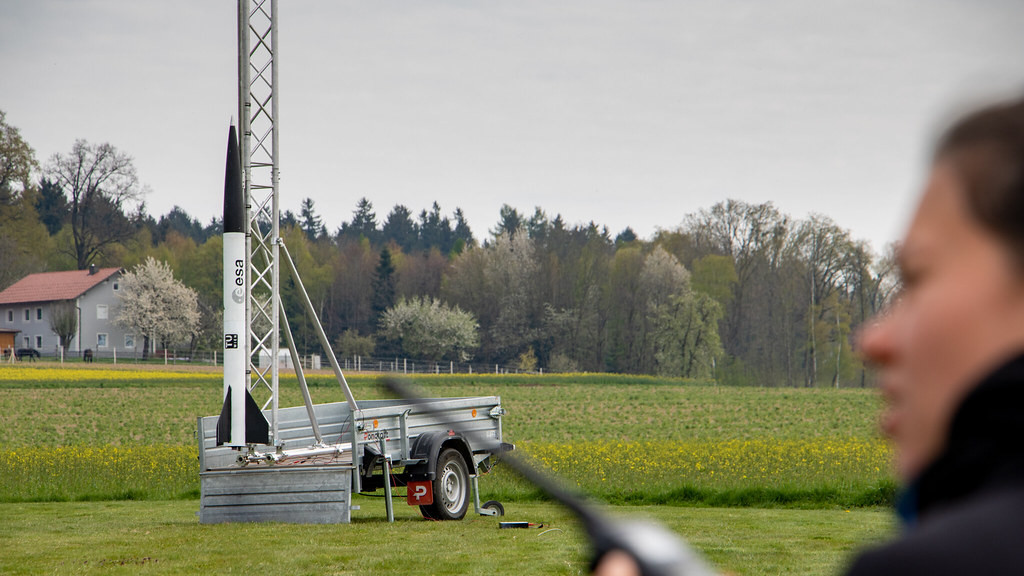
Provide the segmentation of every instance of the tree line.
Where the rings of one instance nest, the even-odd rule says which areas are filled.
[[[557,371],[606,371],[711,378],[730,384],[785,386],[870,386],[871,376],[854,351],[855,328],[884,307],[897,288],[892,246],[881,256],[825,215],[795,219],[770,204],[726,200],[683,217],[681,225],[641,240],[629,227],[615,235],[596,223],[572,224],[537,207],[531,214],[503,205],[494,226],[478,239],[458,207],[448,216],[436,202],[416,213],[398,204],[380,219],[370,199],[360,198],[349,218],[330,231],[310,198],[305,198],[296,212],[282,212],[281,233],[327,335],[339,355],[411,356],[425,360],[467,360]],[[69,154],[57,154],[42,164],[0,111],[0,290],[30,272],[103,266],[138,267],[150,258],[167,263],[177,279],[197,293],[200,318],[189,339],[191,347],[220,347],[221,258],[220,220],[201,223],[177,206],[158,219],[146,213],[145,195],[129,156],[110,145],[75,141]],[[282,297],[298,348],[305,353],[322,353],[304,309],[295,279],[282,271]]]

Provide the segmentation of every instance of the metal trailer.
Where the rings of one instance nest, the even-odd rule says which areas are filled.
[[[498,396],[431,399],[429,408],[402,400],[361,401],[355,413],[346,402],[313,405],[314,419],[306,406],[278,409],[279,446],[258,445],[243,451],[216,445],[217,416],[199,417],[197,425],[201,491],[199,518],[201,523],[280,521],[295,523],[349,523],[353,493],[375,491],[390,486],[407,486],[407,504],[419,506],[424,518],[444,520],[462,519],[472,502],[477,514],[498,516],[505,512],[499,502],[480,503],[477,479],[494,465],[496,457],[491,451],[495,440],[501,443],[501,416],[505,413]],[[384,490],[389,522],[394,516],[391,489]],[[489,450],[478,447],[486,438]],[[502,444],[503,451],[514,448],[508,444]]]
[[[480,514],[497,515],[503,511],[496,501],[480,505],[476,487],[478,475],[490,469],[495,455],[470,441],[469,435],[493,449],[501,438],[501,407],[499,397],[438,399],[430,408],[405,401],[383,400],[356,403],[280,232],[277,90],[278,83],[277,0],[237,0],[239,118],[237,145],[230,129],[225,178],[225,359],[232,350],[232,370],[225,367],[224,408],[220,416],[200,417],[197,424],[201,489],[200,522],[271,521],[310,523],[349,522],[353,493],[404,484],[409,488],[408,501],[432,519],[458,519],[467,512],[470,496],[475,496],[475,508]],[[283,264],[294,281],[302,304],[347,402],[313,405],[280,295],[280,272]],[[279,408],[279,355],[284,334],[305,405],[297,408]],[[390,488],[385,493],[389,520],[394,518]],[[237,240],[229,251],[227,236],[244,233],[244,240]],[[265,366],[258,360],[265,356],[272,360]],[[228,229],[229,214],[235,225]]]

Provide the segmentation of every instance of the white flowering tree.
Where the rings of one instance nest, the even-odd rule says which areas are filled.
[[[388,340],[398,342],[404,353],[415,358],[434,360],[448,360],[465,361],[470,358],[470,352],[479,346],[478,327],[475,317],[456,306],[450,307],[437,299],[420,297],[409,300],[402,299],[395,305],[384,312],[380,321],[381,334]]]
[[[148,354],[149,341],[158,342],[164,345],[187,342],[199,328],[200,314],[197,293],[174,278],[168,263],[149,258],[123,275],[119,292],[120,304],[115,323],[124,328],[133,330],[145,337],[144,355]]]

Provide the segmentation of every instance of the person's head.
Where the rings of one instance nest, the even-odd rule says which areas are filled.
[[[952,415],[964,396],[985,374],[1024,350],[1024,99],[985,108],[960,120],[943,135],[936,146],[931,173],[898,255],[904,289],[889,310],[868,325],[860,337],[864,356],[879,368],[882,390],[889,404],[882,425],[896,445],[898,471],[906,481],[914,477],[938,455],[945,443]]]

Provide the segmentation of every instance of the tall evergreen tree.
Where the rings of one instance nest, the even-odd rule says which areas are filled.
[[[298,218],[295,213],[290,210],[286,210],[281,213],[280,218],[280,227],[282,230],[291,227],[299,227],[300,223]]]
[[[165,240],[169,231],[177,231],[181,236],[191,238],[198,244],[203,242],[207,239],[204,235],[204,228],[200,222],[192,217],[183,209],[176,205],[165,215],[160,217],[156,229],[156,236],[152,239],[156,242]]]
[[[537,206],[533,215],[526,221],[525,225],[530,238],[543,242],[547,235],[550,226],[550,222],[545,212],[538,206]]]
[[[393,242],[407,252],[413,250],[417,243],[417,231],[415,223],[412,218],[412,212],[405,206],[400,204],[394,206],[391,211],[387,216],[382,228],[382,242]]]
[[[375,327],[382,313],[395,304],[395,268],[390,250],[386,246],[380,250],[380,258],[374,274],[373,284],[372,307],[373,317],[372,322]]]
[[[299,218],[299,224],[309,240],[314,241],[326,234],[326,229],[320,216],[316,213],[313,200],[308,197],[302,200]]]
[[[504,234],[513,235],[523,226],[524,222],[523,218],[516,209],[507,204],[503,204],[499,213],[499,221],[495,229],[491,230],[491,234],[496,238]]]
[[[60,188],[56,183],[45,177],[39,182],[39,193],[35,205],[40,220],[46,227],[48,232],[51,236],[57,234],[67,221],[69,214],[68,202]]]
[[[475,245],[475,240],[469,225],[461,208],[456,208],[454,213],[455,223],[455,227],[453,233],[454,244],[453,245],[453,251],[460,254],[464,248]]]
[[[437,248],[443,253],[450,252],[452,244],[452,232],[450,222],[447,217],[442,217],[439,205],[435,200],[429,213],[424,209],[419,216],[419,228],[420,244],[423,249]]]
[[[204,236],[208,239],[214,236],[221,236],[223,233],[223,218],[212,217],[204,228]]]
[[[376,215],[373,211],[373,205],[367,198],[363,197],[358,201],[356,210],[353,213],[353,220],[349,223],[343,223],[338,232],[339,241],[346,238],[357,239],[361,237],[366,239],[373,243],[378,241],[379,237],[378,225]]]
[[[631,227],[627,226],[625,229],[616,236],[615,241],[616,246],[621,246],[636,241],[638,238],[636,234]]]

